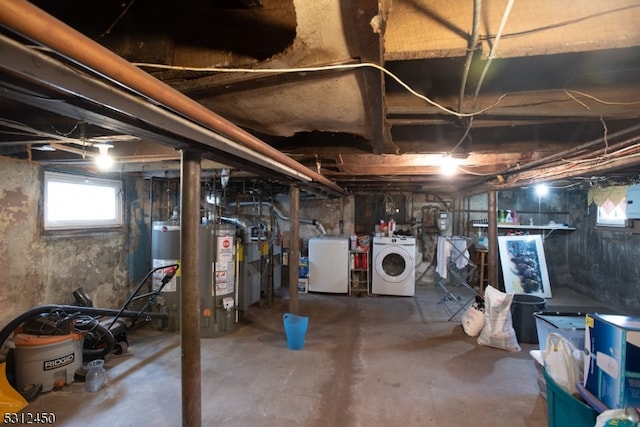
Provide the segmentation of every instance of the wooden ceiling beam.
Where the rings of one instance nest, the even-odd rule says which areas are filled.
[[[480,122],[496,118],[509,117],[516,119],[521,117],[561,119],[571,119],[588,117],[635,118],[640,117],[640,100],[638,96],[637,86],[625,85],[619,86],[582,89],[557,89],[541,91],[525,91],[516,93],[490,94],[480,95],[476,112],[486,109],[486,112],[476,116],[474,122]],[[444,117],[455,118],[452,114],[448,114],[418,98],[408,93],[396,93],[387,93],[386,99],[388,116],[403,116],[416,119],[411,116],[421,116],[426,120],[436,117]],[[455,105],[456,99],[452,96],[433,99],[442,106]]]
[[[640,4],[633,0],[586,1],[580,0],[567,0],[559,2],[540,2],[536,0],[518,0],[512,8],[500,41],[499,56],[503,58],[508,57],[587,51],[637,46],[640,42],[637,25],[640,20]],[[394,60],[464,56],[467,49],[467,38],[471,30],[473,11],[473,2],[453,2],[449,0],[417,0],[404,2],[394,2],[389,16],[385,38],[385,60]],[[480,32],[482,55],[487,55],[504,14],[506,2],[484,1]]]

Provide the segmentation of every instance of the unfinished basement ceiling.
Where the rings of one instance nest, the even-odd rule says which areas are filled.
[[[572,1],[565,2],[408,0],[400,1],[277,0],[101,1],[33,1],[38,7],[309,169],[349,193],[404,191],[439,193],[471,193],[548,181],[567,183],[634,182],[638,180],[640,120],[640,0]],[[121,170],[160,176],[179,169],[179,149],[193,146],[205,151],[204,173],[214,173],[229,165],[232,179],[258,176],[287,185],[295,181],[266,165],[250,164],[241,153],[204,145],[178,129],[150,124],[115,108],[101,110],[86,99],[41,86],[5,64],[0,75],[0,155],[91,168],[85,153],[93,151],[92,141],[110,140]],[[448,153],[459,163],[458,175],[443,178],[439,168]],[[5,20],[4,35],[30,46]],[[55,152],[33,149],[54,142]],[[48,108],[43,98],[59,104],[60,108]],[[59,61],[58,53],[37,49]]]

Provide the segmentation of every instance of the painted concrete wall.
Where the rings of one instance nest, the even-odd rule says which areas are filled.
[[[544,248],[552,288],[557,287],[566,287],[618,308],[621,313],[640,315],[640,235],[634,234],[630,228],[596,227],[597,209],[595,204],[587,206],[587,191],[583,189],[551,189],[548,195],[539,199],[529,190],[512,191],[507,194],[500,193],[498,200],[498,208],[505,208],[509,205],[523,212],[522,218],[533,217],[536,224],[549,222],[564,223],[577,229],[573,231],[555,231],[545,241]]]
[[[567,254],[569,269],[569,277],[568,282],[573,289],[620,308],[621,312],[640,316],[640,235],[633,232],[631,228],[596,227],[597,209],[595,203],[588,207],[586,191],[569,193],[567,198],[574,207],[572,213],[577,230],[569,236]]]
[[[42,167],[27,162],[0,158],[0,263],[2,270],[0,277],[0,327],[28,309],[41,304],[69,304],[75,302],[71,292],[83,286],[93,300],[95,307],[118,308],[124,303],[127,295],[129,279],[128,275],[129,251],[136,251],[137,243],[145,237],[139,234],[130,245],[127,238],[128,232],[104,232],[78,236],[66,235],[44,236],[38,224],[38,205],[42,196]],[[136,220],[143,215],[144,209],[136,205],[132,217]]]
[[[314,237],[318,237],[322,235],[318,227],[308,222],[316,220],[329,236],[350,235],[354,229],[354,196],[349,196],[344,198],[320,200],[316,199],[310,200],[301,199],[299,205],[299,217],[301,221],[299,225],[299,237],[303,239],[303,246],[301,249],[302,254],[306,254],[308,250],[308,240]],[[288,195],[279,195],[275,201],[276,205],[286,217],[290,217],[290,201]],[[281,231],[290,231],[291,227],[290,221],[280,221],[277,222]],[[343,225],[341,230],[341,220]]]
[[[640,315],[640,235],[634,234],[630,228],[617,228],[596,226],[597,209],[595,205],[587,206],[587,191],[578,189],[550,189],[548,195],[539,198],[531,189],[503,191],[497,194],[498,209],[510,209],[517,210],[522,223],[528,223],[531,218],[535,224],[547,224],[551,221],[575,227],[575,231],[554,231],[545,240],[544,247],[551,288],[566,287],[605,303],[619,308],[621,313]],[[487,198],[486,193],[470,198],[466,207],[469,219],[487,219]],[[470,226],[469,233],[474,233],[478,231]]]

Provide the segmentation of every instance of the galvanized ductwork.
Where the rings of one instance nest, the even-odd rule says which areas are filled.
[[[235,216],[230,214],[231,215],[225,215],[220,218],[223,221],[234,224],[241,228],[249,240],[251,239],[251,227],[257,224],[254,219],[260,217],[260,215],[239,215]],[[259,202],[242,202],[230,204],[228,206],[242,207],[253,206],[265,206],[272,210],[276,217],[282,221],[289,222],[290,218],[284,215],[272,202],[261,201]],[[326,231],[323,225],[315,219],[305,219],[301,218],[297,221],[301,224],[309,224],[315,226],[318,231],[321,235],[326,235]]]

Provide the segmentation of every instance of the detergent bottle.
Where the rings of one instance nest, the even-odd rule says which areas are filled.
[[[396,224],[394,219],[392,218],[391,218],[388,223],[388,236],[391,237],[394,235],[395,229]]]
[[[358,241],[358,237],[356,233],[355,232],[351,234],[350,239],[350,250],[354,251],[355,250],[357,249]]]

